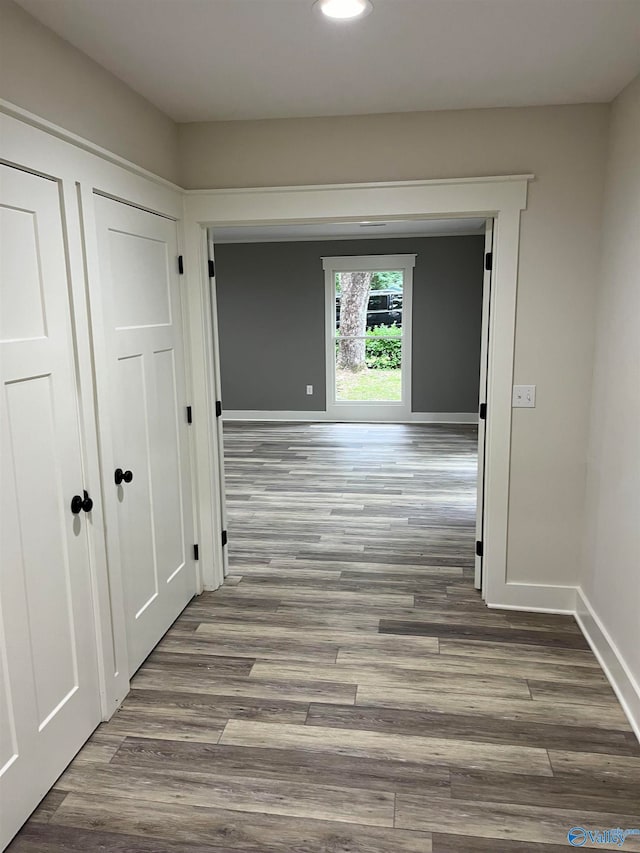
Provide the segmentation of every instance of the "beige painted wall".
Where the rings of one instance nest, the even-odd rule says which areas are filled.
[[[589,458],[585,541],[585,572],[584,587],[590,602],[640,685],[640,80],[639,76],[613,103],[605,202],[601,286],[598,303],[591,436]]]
[[[38,22],[10,0],[0,0],[0,97],[65,128],[157,174],[174,181],[178,178],[177,128],[174,122],[117,78]]]
[[[514,411],[509,524],[509,581],[571,585],[578,583],[583,520],[595,302],[609,106],[603,104],[560,107],[461,111],[292,120],[190,124],[179,126],[182,181],[190,188],[239,187],[395,180],[535,172],[536,180],[530,187],[528,210],[523,213],[516,338],[515,382],[538,384],[537,409]]]

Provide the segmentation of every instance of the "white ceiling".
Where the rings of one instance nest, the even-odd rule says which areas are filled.
[[[640,0],[374,0],[374,13],[359,21],[338,24],[311,13],[312,0],[18,0],[19,4],[178,121],[266,118],[609,101],[640,71]]]
[[[484,234],[486,220],[477,218],[460,218],[456,219],[391,221],[377,224],[352,222],[309,224],[290,224],[261,226],[219,227],[212,229],[214,243],[243,243],[361,239],[469,234]]]

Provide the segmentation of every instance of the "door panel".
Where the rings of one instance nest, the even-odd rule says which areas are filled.
[[[0,847],[7,843],[100,721],[100,713],[94,618],[90,580],[86,514],[72,515],[69,501],[84,488],[66,264],[59,191],[56,182],[0,165],[0,372],[2,383],[0,406],[1,451],[0,612],[0,802]]]
[[[42,726],[51,714],[78,685],[78,676],[74,645],[69,558],[64,531],[71,521],[66,504],[57,452],[59,443],[55,424],[53,376],[49,375],[12,382],[5,385],[9,440],[16,492],[22,551],[21,558],[27,605],[27,632],[30,640],[38,726]],[[34,506],[36,502],[51,508],[43,517],[37,516],[37,536],[34,530]],[[51,631],[44,633],[38,627],[47,623]],[[82,483],[79,473],[77,483]]]
[[[128,275],[122,277],[116,276],[114,280],[114,324],[117,329],[136,328],[171,324],[169,268],[166,243],[137,234],[125,233],[109,228],[108,235],[109,249],[114,270],[128,270]]]
[[[127,605],[137,618],[158,594],[158,581],[155,561],[151,496],[151,485],[148,474],[150,467],[148,452],[149,444],[148,408],[145,391],[144,362],[141,354],[127,358],[119,359],[116,364],[116,371],[119,405],[117,412],[126,412],[126,417],[113,417],[116,447],[126,447],[126,462],[121,463],[129,470],[135,471],[133,482],[116,487],[120,553],[123,561],[123,566],[127,566],[127,555],[136,555],[136,571],[125,571],[124,576]],[[132,504],[136,507],[135,525],[129,522]],[[107,470],[105,476],[107,493],[112,484]]]
[[[193,531],[186,417],[186,385],[179,276],[177,270],[177,227],[174,221],[96,195],[96,216],[101,279],[100,298],[105,340],[106,363],[98,371],[98,385],[109,412],[113,459],[102,457],[108,481],[115,467],[133,471],[133,481],[116,486],[112,481],[107,484],[107,505],[112,507],[118,528],[110,534],[109,547],[118,549],[124,580],[130,672],[136,670],[196,591],[195,566],[189,549]]]
[[[185,568],[185,550],[182,484],[183,476],[180,455],[174,451],[179,445],[179,431],[177,416],[181,408],[177,390],[174,351],[167,350],[154,353],[154,374],[157,379],[156,407],[152,419],[152,451],[154,455],[152,467],[153,475],[156,479],[154,483],[154,515],[156,523],[155,533],[158,552],[158,571],[161,582],[171,583],[177,573]]]
[[[0,210],[0,233],[4,235],[0,257],[0,298],[3,309],[0,319],[0,339],[4,342],[25,340],[46,337],[43,296],[41,288],[41,274],[37,244],[37,222],[35,212],[2,206]]]

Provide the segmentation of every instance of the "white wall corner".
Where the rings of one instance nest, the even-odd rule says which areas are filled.
[[[576,618],[581,629],[611,685],[636,736],[640,742],[640,685],[634,676],[621,653],[594,609],[581,587],[577,588]]]

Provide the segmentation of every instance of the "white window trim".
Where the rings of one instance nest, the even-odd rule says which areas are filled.
[[[411,412],[412,297],[413,287],[413,272],[416,254],[398,254],[331,257],[322,257],[325,280],[325,326],[326,410],[328,418],[340,421],[406,421]],[[336,273],[357,271],[372,272],[399,270],[403,273],[403,288],[401,401],[341,401],[336,398],[335,340],[335,303],[334,282]]]

